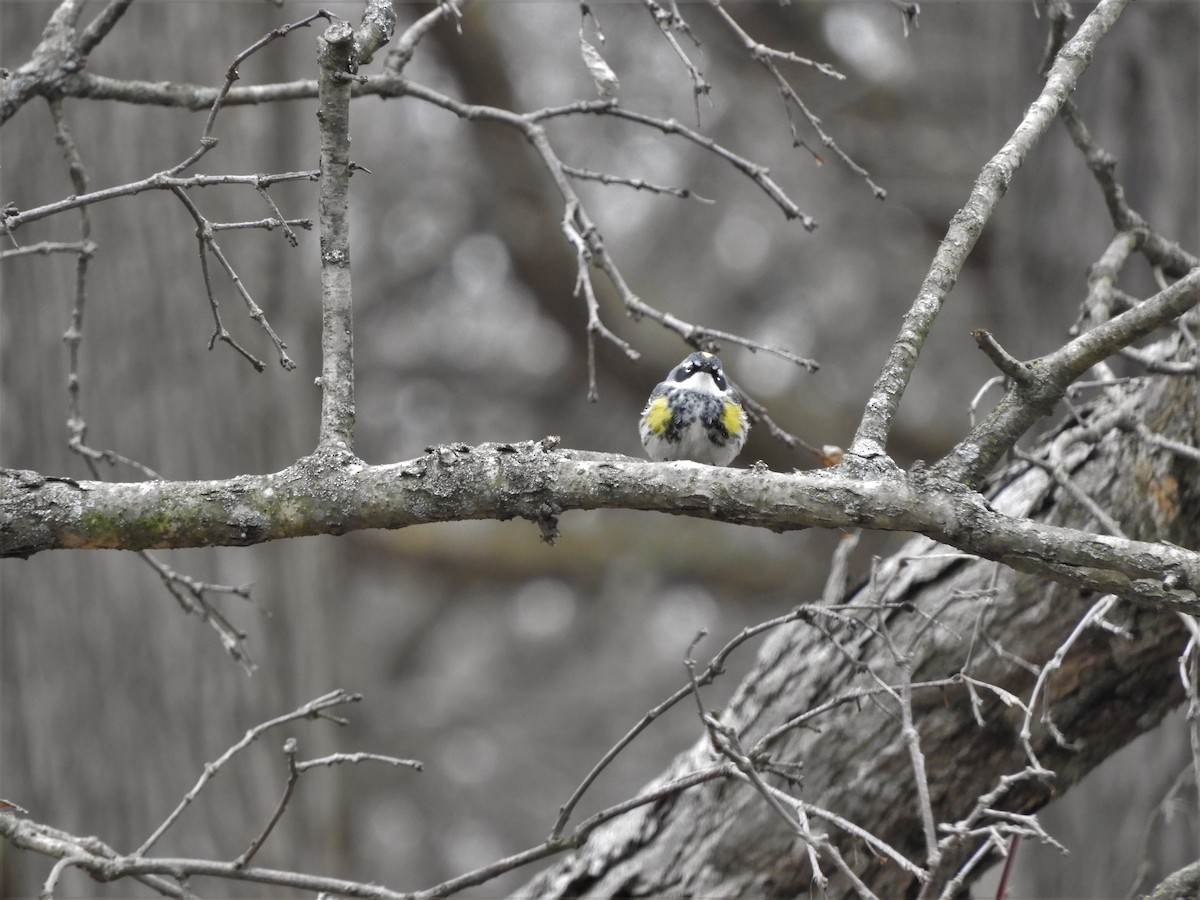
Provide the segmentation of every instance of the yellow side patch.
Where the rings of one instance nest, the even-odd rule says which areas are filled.
[[[653,434],[660,435],[666,430],[670,422],[672,416],[666,395],[655,399],[650,403],[645,414],[646,423]]]
[[[723,406],[722,415],[722,423],[729,435],[739,435],[744,429],[744,415],[740,406],[730,401],[726,401]]]

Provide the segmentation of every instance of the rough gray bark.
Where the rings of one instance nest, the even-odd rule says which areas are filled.
[[[745,782],[721,781],[659,801],[605,827],[587,845],[530,882],[526,892],[540,897],[601,896],[798,896],[814,886],[804,846]],[[995,652],[998,645],[1032,663],[1045,665],[1097,599],[984,561],[945,558],[945,548],[919,537],[881,565],[873,584],[859,587],[846,602],[904,604],[885,615],[893,644],[911,655],[914,681],[941,679],[962,672],[1026,699],[1035,680],[1032,672]],[[1033,813],[1134,737],[1151,728],[1184,697],[1176,667],[1187,633],[1176,614],[1121,603],[1108,615],[1128,636],[1093,627],[1083,632],[1047,685],[1050,713],[1071,747],[1058,744],[1035,710],[1032,747],[1053,777],[1017,781],[992,805],[1020,814]],[[1103,505],[1129,535],[1193,545],[1200,536],[1200,466],[1117,429],[1093,436],[1088,427],[1116,405],[1135,399],[1159,434],[1195,444],[1200,432],[1195,413],[1200,396],[1195,379],[1159,377],[1133,383],[1110,394],[1053,437],[1059,447],[1070,446],[1071,480]],[[913,773],[894,702],[885,697],[847,703],[776,739],[767,747],[771,760],[804,767],[799,788],[772,781],[804,800],[858,824],[924,867],[926,857]],[[791,718],[878,682],[899,684],[903,677],[879,630],[809,620],[786,626],[771,636],[720,721],[737,730],[744,748]],[[1028,765],[1019,734],[1025,713],[980,689],[982,725],[976,723],[966,685],[914,693],[914,711],[937,822],[956,822],[969,814],[979,797]],[[1070,527],[1091,528],[1096,523],[1041,469],[1021,463],[1006,470],[992,492],[992,504],[1006,513]],[[810,813],[814,831],[828,834],[872,892],[883,897],[916,896],[918,880],[862,842]],[[976,838],[945,854],[930,881],[934,897],[981,842]],[[715,755],[703,739],[662,774],[664,781],[714,763]],[[856,892],[825,858],[830,897],[856,896]]]
[[[1174,873],[1158,885],[1150,894],[1146,895],[1147,900],[1193,900],[1200,892],[1200,862],[1196,862]]]
[[[619,508],[667,512],[783,531],[808,527],[856,527],[923,533],[941,542],[1042,577],[1180,611],[1195,612],[1200,576],[1200,556],[1169,543],[1128,540],[1009,515],[959,484],[920,469],[905,474],[890,463],[851,461],[835,469],[785,474],[755,469],[735,470],[686,463],[665,466],[614,455],[556,449],[557,439],[512,445],[438,447],[418,460],[370,467],[350,457],[315,454],[278,473],[217,481],[109,483],[48,477],[32,472],[0,470],[0,556],[25,557],[51,548],[154,549],[207,546],[245,546],[282,538],[470,519],[522,517],[538,523],[547,539],[553,539],[558,515],[565,510]]]

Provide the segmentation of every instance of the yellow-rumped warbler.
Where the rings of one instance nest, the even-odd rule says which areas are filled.
[[[727,381],[720,360],[709,352],[696,352],[688,356],[668,374],[667,379],[654,388],[642,413],[639,428],[642,443],[649,457],[656,461],[690,460],[720,466],[729,465],[745,444],[749,425],[740,397]]]

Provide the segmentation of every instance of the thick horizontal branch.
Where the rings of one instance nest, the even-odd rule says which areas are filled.
[[[141,549],[250,545],[277,539],[375,528],[392,529],[443,521],[524,518],[538,523],[544,535],[554,535],[558,516],[567,510],[626,509],[672,513],[782,531],[813,527],[853,527],[917,533],[1030,574],[1179,611],[1200,614],[1200,554],[1166,543],[1139,542],[1053,526],[1000,514],[981,495],[925,473],[864,480],[844,468],[786,474],[757,469],[741,470],[690,463],[648,463],[620,455],[556,449],[552,440],[541,442],[436,447],[418,459],[387,465],[321,465],[309,458],[275,474],[241,476],[221,481],[111,483],[52,478],[17,470],[0,470],[0,556],[25,557],[45,550],[71,548]]]

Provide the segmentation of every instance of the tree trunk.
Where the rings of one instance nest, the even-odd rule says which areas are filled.
[[[877,567],[876,575],[842,601],[860,607],[837,618],[813,613],[775,631],[763,645],[755,667],[720,716],[747,748],[789,719],[839,698],[905,681],[899,660],[911,658],[913,683],[947,679],[959,672],[995,688],[976,686],[980,720],[976,719],[965,679],[913,692],[913,709],[935,822],[952,823],[968,817],[982,796],[1030,765],[1020,737],[1036,670],[1019,661],[1045,666],[1099,599],[985,561],[956,554],[920,536]],[[527,890],[539,896],[798,896],[812,891],[815,879],[804,842],[745,780],[725,779],[656,801],[594,832],[587,844],[533,880]],[[933,874],[923,892],[918,878],[863,840],[807,809],[812,834],[826,834],[867,888],[879,897],[938,896],[983,840],[978,836],[947,846],[940,862],[931,867],[910,751],[901,736],[901,707],[895,696],[876,690],[787,731],[765,746],[772,763],[802,765],[801,779],[790,785],[773,774],[763,779],[806,802],[856,823]],[[1035,812],[1136,736],[1152,728],[1185,697],[1177,671],[1187,632],[1178,614],[1117,602],[1105,618],[1120,630],[1088,626],[1068,648],[1032,710],[1031,748],[1050,776],[1017,778],[986,806],[1022,814]],[[1072,484],[1097,501],[1130,537],[1195,546],[1200,536],[1200,465],[1125,430],[1094,425],[1132,402],[1153,433],[1195,446],[1200,435],[1198,380],[1159,376],[1114,387],[1042,443],[1060,452]],[[1045,469],[1024,462],[1013,465],[992,482],[991,505],[1010,514],[1077,528],[1099,528],[1093,518]],[[657,784],[720,761],[707,738],[679,757]],[[847,897],[863,893],[822,852],[820,866],[829,878],[828,897]],[[966,825],[998,823],[998,817],[983,813]],[[1042,718],[1045,700],[1061,742]],[[964,881],[983,873],[981,864]]]

